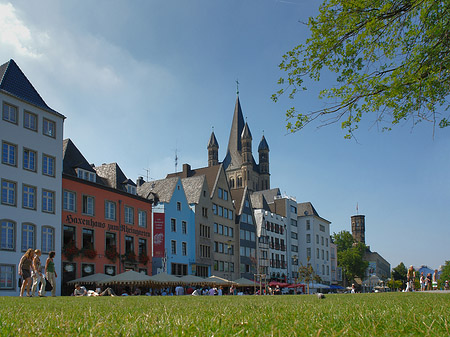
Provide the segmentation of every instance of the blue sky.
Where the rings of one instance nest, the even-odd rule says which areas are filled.
[[[331,232],[351,230],[350,219],[359,205],[359,214],[366,215],[366,243],[390,262],[393,268],[400,263],[437,267],[450,259],[448,247],[450,235],[449,130],[433,130],[431,124],[423,123],[413,127],[408,123],[388,133],[380,132],[369,115],[356,134],[358,141],[343,140],[345,133],[336,125],[318,129],[314,126],[295,134],[286,134],[284,112],[292,105],[308,111],[323,107],[325,103],[317,99],[317,90],[333,84],[333,76],[325,75],[320,83],[312,83],[309,91],[298,95],[293,102],[286,98],[275,104],[269,98],[278,88],[276,81],[282,75],[278,68],[282,54],[308,37],[308,28],[300,22],[317,13],[319,2],[304,0],[244,0],[52,1],[33,2],[21,0],[10,2],[0,0],[0,63],[6,62],[13,57],[49,106],[66,116],[64,138],[71,138],[89,161],[97,164],[117,162],[128,177],[134,180],[140,176],[158,179],[175,170],[175,150],[179,158],[178,169],[184,162],[200,168],[207,165],[207,143],[213,126],[219,145],[220,161],[225,155],[236,95],[236,79],[238,79],[242,109],[252,132],[254,156],[263,131],[270,148],[271,184],[300,202],[311,201],[321,216],[331,221]]]

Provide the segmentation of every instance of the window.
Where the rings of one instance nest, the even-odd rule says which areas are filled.
[[[329,261],[329,251],[326,251],[326,260]]]
[[[316,250],[316,258],[319,259],[320,257],[320,251],[318,247]]]
[[[2,142],[2,163],[8,165],[12,166],[16,166],[16,158],[17,146],[6,142]]]
[[[0,290],[13,290],[15,286],[14,278],[15,272],[15,266],[13,265],[2,265],[4,264],[0,265]]]
[[[202,207],[202,216],[207,218],[208,216],[208,211],[207,213],[208,209],[204,207]]]
[[[321,237],[321,244],[323,247],[324,243],[324,237]]]
[[[1,197],[1,203],[5,205],[16,206],[16,183],[14,182],[9,181],[5,180],[2,180]]]
[[[92,172],[79,168],[76,169],[77,175],[77,177],[81,179],[93,182],[96,182],[96,174],[93,172]]]
[[[186,242],[182,242],[182,254],[183,256],[187,256],[187,244]]]
[[[177,211],[181,211],[181,202],[177,202],[176,205]]]
[[[82,197],[82,213],[86,215],[90,215],[93,216],[94,214],[94,198],[95,197],[84,195]]]
[[[33,113],[26,111],[24,111],[24,128],[31,129],[29,130],[37,131],[37,115]]]
[[[171,253],[174,255],[176,255],[176,242],[175,240],[171,240]]]
[[[139,227],[147,228],[147,212],[142,210],[139,210],[138,213],[138,223]]]
[[[324,225],[320,225],[319,227],[320,231],[325,232],[325,226]]]
[[[52,121],[44,118],[43,121],[43,134],[50,137],[55,138],[56,125],[55,122]]]
[[[210,246],[205,245],[201,245],[200,243],[200,257],[206,258],[210,258],[211,254],[210,253]]]
[[[297,227],[297,220],[291,219],[291,226]]]
[[[223,193],[223,200],[227,201],[228,199],[228,191],[224,190]]]
[[[0,249],[3,250],[14,250],[15,248],[15,223],[11,221],[7,220],[1,220],[0,237]]]
[[[311,258],[311,249],[309,246],[307,249],[307,257]]]
[[[22,202],[22,206],[23,208],[32,209],[36,209],[36,187],[31,186],[27,185],[23,185]]]
[[[94,230],[90,229],[87,229],[83,228],[82,231],[82,248],[85,249],[93,249],[94,247]]]
[[[228,209],[226,208],[224,208],[224,217],[227,218],[228,218]]]
[[[2,116],[3,120],[16,124],[17,124],[17,114],[18,108],[4,102],[3,105],[3,111]]]
[[[200,224],[200,236],[206,238],[210,238],[210,227],[206,225]],[[215,226],[217,225],[216,223]]]
[[[223,234],[226,236],[228,236],[228,227],[226,226],[224,226]]]
[[[228,215],[228,219],[233,220],[233,211],[231,210],[229,210]]]
[[[217,205],[215,204],[212,205],[213,213],[215,215],[219,214],[217,212]]]
[[[326,247],[328,247],[328,238],[326,238]]]
[[[81,272],[82,270],[81,276],[83,277],[91,275],[95,273],[95,264],[90,264],[82,263]]]
[[[187,223],[186,221],[182,221],[182,234],[186,234],[187,232]]]
[[[54,213],[54,199],[55,201],[54,193],[53,191],[43,190],[42,191],[42,211],[45,212],[50,213]]]
[[[70,191],[64,190],[63,193],[63,209],[66,211],[70,211],[74,212],[76,211],[75,202],[76,198],[76,194],[75,193]]]
[[[136,195],[136,187],[132,185],[128,185],[130,184],[126,185],[127,191],[130,194]]]
[[[63,247],[68,245],[75,244],[76,237],[75,232],[75,227],[72,226],[68,226],[64,225],[63,228]]]
[[[231,237],[235,236],[233,234],[233,228],[229,227],[229,233],[228,233],[230,237]]]
[[[116,233],[106,232],[105,237],[105,250],[116,250]]]
[[[37,152],[32,150],[24,148],[23,153],[23,169],[31,171],[36,172]]]
[[[187,275],[187,267],[189,267],[185,264],[171,263],[171,274],[174,275],[182,276]]]
[[[311,243],[311,234],[307,234],[306,237],[306,243]]]
[[[139,238],[138,241],[138,254],[141,255],[147,255],[147,240],[142,238]]]
[[[214,223],[214,233],[218,233],[218,224],[216,223]]]
[[[291,238],[294,239],[298,239],[298,236],[296,232],[291,232]]]
[[[171,218],[171,230],[172,232],[176,232],[176,219]]]
[[[218,188],[218,198],[222,199],[223,197],[223,189],[222,188]]]
[[[116,266],[110,265],[106,265],[104,266],[105,274],[111,276],[117,275],[116,274]]]
[[[290,208],[291,213],[297,214],[297,208],[296,207],[291,205]]]
[[[30,248],[35,249],[35,226],[32,224],[23,224],[22,227],[22,238],[21,247],[22,251],[25,251]]]
[[[125,217],[125,223],[132,224],[134,224],[134,208],[127,206],[126,205],[124,209]]]
[[[319,244],[319,235],[316,235],[316,244]]]
[[[130,236],[125,236],[125,253],[134,253],[134,237]]]
[[[246,198],[245,203],[245,207],[249,207],[249,202]]]
[[[43,154],[43,159],[42,174],[54,177],[55,175],[55,159],[54,157]]]
[[[219,224],[219,229],[218,233],[222,235],[223,235],[223,225]]]
[[[54,250],[54,244],[55,232],[54,228],[47,226],[43,226],[42,229],[42,245],[41,249],[42,253],[49,253],[49,252]]]
[[[106,219],[115,221],[116,219],[116,204],[113,202],[109,201],[105,201],[105,217]]]
[[[306,230],[310,230],[310,220],[306,220]]]
[[[218,206],[218,215],[222,217],[223,215],[223,207],[222,206]]]

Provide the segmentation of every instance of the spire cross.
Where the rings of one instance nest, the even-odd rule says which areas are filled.
[[[237,88],[237,95],[239,95],[239,82],[237,78],[236,82]]]

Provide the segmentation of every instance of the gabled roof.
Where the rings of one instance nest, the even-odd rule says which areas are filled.
[[[304,216],[313,215],[319,217],[321,217],[319,215],[313,206],[311,202],[306,202],[302,203],[298,203],[297,208],[297,212],[298,216]]]
[[[105,185],[118,190],[127,191],[126,186],[131,181],[132,186],[136,186],[132,181],[128,179],[120,168],[117,163],[112,163],[108,164],[103,164],[98,167],[94,167],[97,174],[101,179],[104,184]]]
[[[200,175],[198,176],[197,176],[186,178],[181,179],[184,188],[188,203],[191,204],[198,204],[203,191],[203,187],[205,183],[206,179],[206,175]]]
[[[239,188],[233,189],[230,191],[236,212],[236,215],[240,215],[242,213],[246,192],[247,194],[247,187],[243,187]]]
[[[58,116],[58,117],[65,118],[63,115],[52,109],[48,106],[12,58],[10,61],[0,66],[0,90],[19,99],[36,106]]]
[[[269,206],[263,194],[253,192],[250,196],[250,198],[253,209],[262,209],[270,212],[271,211]]]
[[[253,192],[253,194],[262,194],[266,200],[267,203],[273,203],[276,196],[280,196],[281,195],[280,190],[279,188],[273,188],[273,189],[258,191]]]
[[[220,170],[223,169],[223,164],[218,165],[195,169],[191,169],[189,168],[187,172],[186,171],[169,174],[165,177],[167,178],[174,177],[178,177],[185,178],[199,176],[203,175],[206,177],[207,183],[209,189],[210,197],[215,188],[216,183],[219,175]]]
[[[87,171],[91,172],[96,173],[96,172],[81,153],[71,140],[72,139],[65,139],[63,142],[63,173],[69,175],[73,176],[77,176],[76,168],[80,168]]]
[[[139,195],[145,198],[152,194],[156,194],[158,197],[160,202],[170,203],[170,201],[178,181],[181,178],[177,177],[169,178],[147,182],[138,187],[137,191],[138,195]]]

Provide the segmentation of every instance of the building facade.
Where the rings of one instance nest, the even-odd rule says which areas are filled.
[[[152,266],[150,256],[152,249],[152,228],[151,224],[152,208],[152,201],[136,195],[136,185],[124,175],[117,164],[105,164],[99,167],[92,167],[69,138],[64,143],[62,193],[63,191],[62,220],[63,231],[62,262],[62,281],[65,286],[67,281],[97,273],[102,273],[113,276],[128,270],[133,270],[147,274],[151,274]],[[69,294],[73,291],[73,287],[63,286],[63,294]]]
[[[60,276],[61,266],[61,199],[62,181],[61,177],[63,122],[65,117],[47,105],[14,61],[14,59],[0,66],[0,101],[2,112],[0,123],[0,134],[2,150],[2,157],[0,167],[1,191],[0,218],[0,296],[14,296],[19,294],[18,282],[18,262],[27,249],[40,249],[42,253],[41,260],[44,264],[50,251],[56,251],[55,263],[56,273]],[[57,278],[57,294],[59,294],[61,278]]]

